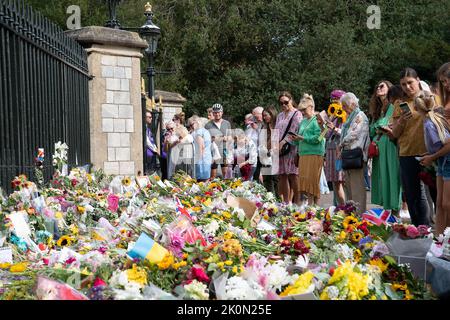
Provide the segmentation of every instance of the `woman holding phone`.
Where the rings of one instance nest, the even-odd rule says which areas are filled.
[[[421,93],[420,80],[416,71],[411,68],[407,68],[401,72],[400,85],[406,97],[402,101],[397,101],[394,105],[394,112],[392,117],[394,122],[392,133],[396,139],[399,151],[400,171],[401,181],[412,222],[415,226],[422,225],[429,225],[428,206],[424,187],[420,179],[421,166],[419,162],[416,158],[421,156],[427,152],[424,139],[424,129],[422,117],[414,108],[414,99]]]
[[[369,104],[369,110],[372,120],[370,127],[370,138],[377,144],[379,152],[378,156],[373,157],[371,187],[371,202],[381,206],[385,209],[397,212],[400,210],[401,198],[401,187],[399,162],[396,143],[391,138],[391,130],[388,126],[391,120],[394,110],[395,93],[398,89],[401,92],[400,88],[393,86],[391,82],[384,80],[378,83],[375,89]]]

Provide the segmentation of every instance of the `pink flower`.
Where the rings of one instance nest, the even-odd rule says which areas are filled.
[[[406,235],[411,238],[417,238],[420,234],[417,228],[413,225],[409,225],[406,230]]]
[[[119,197],[113,194],[109,194],[107,199],[108,203],[108,210],[110,210],[112,212],[116,212],[118,208],[119,198]]]
[[[429,231],[429,227],[425,225],[419,225],[417,228],[420,234],[420,236],[425,236],[429,234],[430,233]]]
[[[72,257],[68,258],[65,262],[65,264],[69,265],[76,261],[76,258]]]
[[[191,268],[191,273],[193,278],[201,282],[203,282],[208,283],[210,280],[208,276],[202,267],[195,267],[195,266]]]
[[[102,278],[97,277],[94,282],[94,285],[92,286],[96,287],[103,286],[107,286],[106,282],[101,279]]]

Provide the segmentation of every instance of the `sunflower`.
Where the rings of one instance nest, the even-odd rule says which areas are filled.
[[[73,238],[67,235],[60,237],[57,242],[57,245],[61,247],[64,246],[70,246],[72,244]]]
[[[128,177],[124,177],[121,182],[122,182],[123,185],[127,187],[130,186],[131,182],[131,179]]]
[[[343,221],[343,225],[344,229],[348,229],[349,227],[353,227],[354,225],[358,223],[358,219],[353,216],[347,216]]]
[[[352,234],[351,239],[354,243],[357,243],[362,239],[363,235],[361,233],[357,232],[356,232]]]
[[[328,108],[327,112],[329,116],[334,116],[337,109],[338,108],[340,108],[340,105],[336,103],[333,103],[329,105]]]

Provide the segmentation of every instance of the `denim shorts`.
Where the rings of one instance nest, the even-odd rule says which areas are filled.
[[[450,156],[446,156],[438,158],[437,163],[437,176],[439,176],[443,177],[443,180],[446,181],[450,180]]]

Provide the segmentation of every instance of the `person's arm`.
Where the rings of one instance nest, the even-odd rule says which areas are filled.
[[[423,166],[429,166],[433,163],[432,162],[445,155],[449,153],[450,153],[450,144],[449,140],[447,140],[443,147],[435,153],[430,155],[425,155],[420,162]]]
[[[318,140],[321,134],[321,130],[318,124],[317,123],[315,124],[311,124],[311,128],[310,128],[306,130],[305,131],[303,138],[304,142],[308,143],[309,144],[318,144],[322,142]]]
[[[365,122],[362,116],[362,112],[361,114],[357,115],[347,132],[346,136],[342,137],[341,144],[341,148],[352,145],[355,142],[362,136],[364,128]]]
[[[199,150],[198,150],[200,154],[200,157],[203,158],[205,149],[205,146],[203,137],[198,135],[197,137],[196,135],[196,141],[199,147]]]

